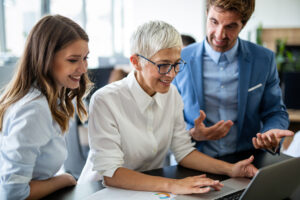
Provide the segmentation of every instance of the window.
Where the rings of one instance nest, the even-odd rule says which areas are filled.
[[[5,17],[6,39],[6,48],[9,53],[19,57],[22,54],[24,47],[25,42],[30,31],[35,24],[40,18],[40,0],[4,0]]]
[[[4,12],[4,0],[0,0],[0,56],[2,51],[3,52],[6,51],[6,36],[5,29]],[[1,62],[1,59],[0,61]],[[1,67],[1,64],[0,65]]]
[[[112,57],[118,55],[123,55],[124,48],[123,41],[123,6],[123,0],[75,0],[71,1],[51,0],[50,13],[53,14],[60,14],[70,18],[76,22],[84,28],[89,36],[90,41],[89,44],[90,51],[89,58],[89,67],[99,67],[99,57]]]
[[[123,9],[124,0],[87,0],[86,3],[86,9],[87,19],[86,30],[90,38],[90,44],[89,42],[90,53],[89,67],[99,66],[99,57],[122,57],[124,52],[124,28],[123,30],[124,21],[123,23],[124,15]]]
[[[59,14],[67,17],[73,20],[80,25],[80,26],[84,28],[85,24],[83,24],[83,12],[82,12],[84,8],[83,5],[83,0],[61,1],[63,0],[51,0],[50,3],[50,13],[53,14]]]
[[[36,23],[41,17],[41,12],[49,12],[51,14],[59,14],[70,18],[79,24],[84,29],[85,29],[90,39],[89,46],[90,50],[89,61],[89,67],[99,67],[99,57],[105,57],[109,58],[114,57],[122,58],[130,40],[128,34],[125,30],[124,3],[124,0],[70,0],[66,1],[56,0],[0,0],[0,2],[4,9],[3,24],[1,30],[5,31],[3,39],[0,38],[1,51],[6,47],[6,53],[15,56],[20,57],[24,49],[24,47],[28,34]],[[132,4],[131,0],[126,0],[126,6],[130,5]],[[47,7],[47,11],[42,11],[41,6]]]
[[[112,31],[112,0],[89,0],[86,5],[87,21],[86,30],[90,38],[89,46],[90,48],[90,55],[89,66],[98,66],[98,57],[100,56],[104,57],[108,57],[113,55],[113,47],[112,38],[113,40]]]

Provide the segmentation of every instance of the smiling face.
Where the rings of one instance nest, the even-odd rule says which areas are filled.
[[[220,52],[224,52],[231,49],[234,45],[238,37],[238,35],[242,29],[243,25],[241,21],[241,17],[237,12],[233,11],[223,10],[220,8],[213,6],[211,6],[207,14],[207,38],[208,42],[214,50]]]
[[[131,61],[136,69],[137,71],[136,77],[138,82],[140,85],[148,95],[152,96],[157,92],[161,93],[165,93],[169,90],[171,82],[175,78],[176,74],[174,70],[174,68],[167,74],[163,75],[159,74],[158,69],[158,67],[150,62],[146,62],[145,66],[142,67],[137,61],[139,60],[137,59],[143,59],[135,55],[131,57]],[[181,57],[180,55],[181,53],[181,47],[174,47],[172,48],[162,49],[149,59],[157,64],[173,64],[179,62]]]
[[[53,68],[52,74],[56,82],[59,89],[63,87],[72,89],[79,88],[80,80],[83,74],[87,72],[87,56],[89,52],[88,46],[88,42],[80,39],[73,42],[64,48],[60,50],[54,55]]]

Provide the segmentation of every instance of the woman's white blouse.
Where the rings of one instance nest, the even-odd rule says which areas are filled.
[[[97,171],[100,176],[105,176],[112,177],[117,168],[123,167],[138,171],[143,171],[163,167],[163,163],[170,148],[174,154],[177,161],[181,160],[195,148],[188,133],[185,129],[185,123],[183,117],[183,104],[180,96],[176,88],[172,85],[166,94],[157,93],[152,97],[147,94],[140,86],[137,81],[133,71],[127,77],[120,81],[111,84],[97,91],[92,97],[90,105],[89,127],[89,142],[91,148],[89,158],[86,165],[92,165],[92,170],[85,170],[80,176],[89,181],[89,176],[93,176],[92,171]]]
[[[54,176],[61,166],[66,158],[67,154],[64,137],[59,126],[53,119],[46,99],[39,90],[32,88],[28,94],[10,107],[5,113],[3,121],[3,128],[0,137],[0,199],[24,199],[29,196],[30,191],[29,182],[32,180],[43,180]]]

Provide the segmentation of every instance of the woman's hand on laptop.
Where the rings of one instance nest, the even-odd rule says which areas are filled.
[[[252,163],[254,159],[254,157],[253,155],[249,158],[238,162],[233,165],[231,174],[229,174],[229,176],[234,177],[252,177],[256,174],[258,170],[257,169]]]
[[[211,189],[212,188],[216,190],[222,190],[220,189],[224,186],[223,185],[220,181],[207,178],[205,174],[201,174],[203,175],[189,177],[181,179],[174,179],[171,185],[171,192],[174,194],[181,194],[206,193],[210,191]]]

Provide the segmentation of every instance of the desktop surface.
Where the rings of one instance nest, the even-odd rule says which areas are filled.
[[[288,199],[295,200],[299,200],[299,195],[298,191],[296,191],[300,189],[300,176],[299,172],[300,166],[300,158],[293,158],[278,162],[271,165],[266,166],[260,169],[258,172],[251,180],[246,178],[230,178],[225,180],[221,182],[225,186],[219,191],[211,190],[210,192],[203,194],[180,195],[176,196],[176,200],[208,200],[212,199],[219,200],[229,200],[233,199],[240,200],[258,200],[262,199],[281,200]]]
[[[100,182],[93,182],[85,184],[79,184],[72,187],[64,188],[49,195],[42,199],[47,200],[79,200],[83,199],[96,192],[104,188]],[[285,160],[292,158],[284,154],[278,155],[272,155],[264,151],[260,150],[254,150],[256,151],[239,152],[241,153],[220,157],[218,159],[233,163],[243,159],[247,158],[251,155],[254,155],[254,160],[253,164],[258,168],[264,167],[277,162]],[[178,178],[176,179],[192,176],[203,174],[204,173],[196,170],[188,169],[178,165],[173,165],[175,166],[171,166],[144,172],[146,174],[157,176],[161,176],[171,178]],[[220,181],[228,179],[230,177],[223,175],[218,175],[206,173],[209,178],[220,180]],[[300,199],[300,190],[299,192],[299,197],[297,194],[298,199]]]

